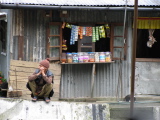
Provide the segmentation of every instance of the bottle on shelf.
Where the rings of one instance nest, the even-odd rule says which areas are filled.
[[[87,52],[84,52],[83,55],[83,62],[88,62],[89,60],[89,56]]]
[[[72,53],[73,64],[74,63],[78,63],[78,54],[76,53]]]
[[[99,57],[99,62],[105,62],[105,53],[104,52],[100,52]]]
[[[106,61],[107,62],[111,62],[111,53],[110,52],[106,52],[105,62]]]
[[[78,52],[78,61],[79,63],[83,63],[83,52]]]
[[[99,62],[99,53],[97,52],[95,52],[95,62]]]
[[[66,53],[62,53],[61,57],[61,61],[62,63],[66,63],[67,60]]]
[[[95,62],[95,53],[93,52],[89,52],[89,62]]]
[[[68,63],[72,63],[73,61],[72,57],[72,53],[67,53],[67,61]]]

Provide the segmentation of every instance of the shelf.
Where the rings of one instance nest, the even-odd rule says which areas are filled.
[[[114,61],[110,61],[112,62],[91,62],[79,63],[59,63],[62,64],[95,64],[93,63],[98,64],[111,63],[114,63]]]
[[[82,48],[92,48],[92,46],[79,46]]]

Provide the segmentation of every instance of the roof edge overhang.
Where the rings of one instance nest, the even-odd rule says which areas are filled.
[[[17,8],[24,9],[29,9],[27,8],[34,9],[49,9],[64,10],[80,10],[85,9],[100,10],[126,10],[124,9],[130,10],[134,10],[134,6],[124,7],[126,6],[105,6],[107,7],[103,6],[60,6],[44,5],[30,5],[14,4],[0,4],[1,9],[19,9]],[[138,9],[138,10],[147,11],[145,10],[153,11],[160,10],[160,8],[158,5],[157,7],[155,6],[151,7],[150,5],[149,7],[143,6],[144,7],[139,6]]]

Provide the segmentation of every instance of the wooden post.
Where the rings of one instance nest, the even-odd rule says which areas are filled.
[[[138,0],[135,0],[134,11],[134,24],[133,33],[132,48],[132,56],[131,69],[132,67],[131,72],[131,95],[130,110],[130,116],[132,119],[134,112],[133,114],[134,110],[133,112],[134,106],[134,93],[135,79],[135,66],[136,52],[137,37],[137,23],[138,9]]]
[[[94,79],[95,67],[95,63],[93,63],[92,71],[91,80],[91,98],[93,98],[93,94],[94,86]]]

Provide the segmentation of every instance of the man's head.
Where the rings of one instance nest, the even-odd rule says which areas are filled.
[[[40,65],[41,65],[47,69],[49,68],[49,59],[44,59],[46,60],[42,60],[40,63]]]

